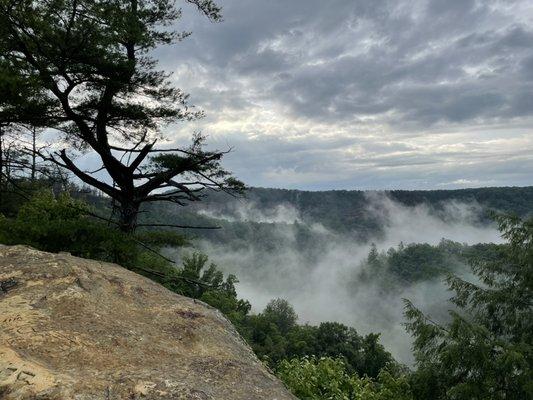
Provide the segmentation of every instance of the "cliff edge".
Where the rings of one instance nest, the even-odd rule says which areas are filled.
[[[78,258],[65,254],[50,254],[22,246],[0,246],[0,399],[82,400],[167,399],[216,399],[277,400],[294,399],[279,381],[265,369],[228,321],[216,310],[200,302],[172,293],[160,285],[117,265]]]

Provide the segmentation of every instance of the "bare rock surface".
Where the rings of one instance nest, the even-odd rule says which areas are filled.
[[[261,399],[276,400],[295,399],[285,388],[257,359],[232,326],[219,312],[203,303],[175,294],[148,279],[113,264],[77,258],[66,254],[50,254],[22,246],[0,246],[0,399],[80,400],[169,399]]]

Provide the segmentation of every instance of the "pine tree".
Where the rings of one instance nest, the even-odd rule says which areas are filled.
[[[42,158],[68,170],[83,182],[96,188],[115,200],[119,209],[119,227],[128,233],[135,229],[140,205],[145,202],[170,201],[180,204],[200,200],[204,189],[239,191],[244,187],[220,166],[224,151],[204,151],[202,135],[195,135],[191,147],[166,149],[156,147],[156,142],[164,137],[161,129],[170,123],[194,120],[204,115],[188,103],[188,95],[172,85],[167,73],[156,69],[156,62],[151,55],[156,47],[185,39],[190,33],[174,31],[171,26],[182,15],[173,0],[0,0],[0,125],[21,124],[53,130],[63,139],[64,146],[57,151],[39,153]],[[221,9],[211,0],[186,0],[212,21],[221,20]],[[84,171],[76,161],[76,156],[86,151],[94,151],[101,161],[101,167],[94,171]],[[101,178],[102,171],[109,176],[106,180]]]
[[[488,261],[483,260],[473,263],[472,269],[479,282],[470,282],[455,276],[450,276],[447,281],[450,288],[456,295],[451,299],[457,310],[450,312],[451,321],[445,324],[438,324],[426,316],[411,303],[406,300],[406,315],[409,320],[407,327],[415,336],[414,348],[418,370],[414,375],[414,388],[418,398],[472,400],[482,399],[521,400],[533,398],[533,219],[523,221],[513,217],[498,217],[501,234],[508,241],[501,248],[497,257]]]

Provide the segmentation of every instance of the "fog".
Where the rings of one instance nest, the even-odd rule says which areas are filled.
[[[441,281],[419,283],[394,292],[384,292],[378,284],[363,284],[355,279],[362,261],[366,259],[372,242],[376,244],[379,250],[386,250],[399,244],[420,243],[438,244],[443,238],[467,244],[501,242],[500,235],[494,226],[483,226],[477,223],[481,207],[476,204],[448,202],[438,212],[424,205],[408,207],[393,201],[382,193],[372,193],[367,195],[368,203],[367,212],[377,217],[383,227],[383,233],[362,243],[329,230],[317,223],[310,224],[310,229],[321,240],[318,248],[297,251],[295,221],[301,221],[298,210],[288,205],[282,204],[266,213],[258,210],[250,203],[244,203],[229,217],[204,211],[207,215],[222,218],[274,223],[272,227],[283,245],[276,247],[275,251],[266,251],[251,243],[245,247],[236,248],[199,239],[194,246],[208,255],[224,272],[235,274],[240,281],[237,286],[239,296],[250,301],[255,312],[260,312],[272,298],[286,298],[294,307],[299,317],[299,322],[315,324],[325,321],[338,321],[354,327],[360,333],[381,332],[382,343],[400,362],[412,364],[411,339],[404,327],[403,306],[402,298],[408,298],[417,306],[437,319],[444,318],[449,307],[447,300],[451,295]],[[469,275],[467,266],[461,274]]]

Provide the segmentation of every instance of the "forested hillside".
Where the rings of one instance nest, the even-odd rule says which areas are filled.
[[[404,205],[411,206],[426,204],[438,210],[442,209],[443,205],[450,201],[465,203],[475,202],[487,209],[492,209],[504,212],[511,212],[524,216],[532,212],[533,204],[533,186],[527,187],[497,187],[451,190],[427,190],[421,191],[399,190],[382,191],[378,192],[354,190],[309,191],[263,188],[248,188],[244,199],[253,203],[259,210],[273,210],[277,205],[284,204],[291,205],[301,212],[303,217],[323,223],[348,220],[355,221],[358,213],[367,206],[368,198],[377,194],[383,194]],[[195,204],[195,207],[211,209],[227,213],[235,211],[235,203],[242,202],[237,198],[233,198],[224,193],[210,194],[202,203]]]
[[[360,240],[367,240],[383,234],[384,226],[391,213],[389,202],[407,207],[423,207],[430,214],[443,221],[462,219],[471,224],[483,226],[491,223],[490,215],[492,211],[515,214],[524,218],[533,212],[533,187],[510,187],[449,190],[407,191],[319,191],[315,192],[279,189],[249,188],[244,195],[235,197],[222,192],[212,192],[201,202],[192,204],[184,209],[171,204],[149,205],[145,219],[154,222],[198,226],[219,226],[224,228],[219,231],[197,230],[196,235],[226,244],[260,236],[265,243],[275,241],[272,231],[276,224],[298,223],[300,242],[308,240],[312,235],[309,231],[309,225],[318,224],[335,233],[341,233]]]

